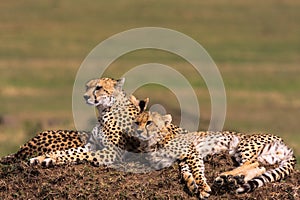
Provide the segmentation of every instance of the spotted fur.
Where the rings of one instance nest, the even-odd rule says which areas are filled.
[[[37,133],[37,135],[21,146],[19,150],[15,153],[1,158],[0,162],[3,164],[8,164],[22,160],[26,160],[33,157],[40,156],[46,153],[65,150],[82,146],[83,147],[86,143],[90,133],[82,131],[64,130],[48,130]]]
[[[92,131],[87,139],[87,143],[83,146],[52,152],[31,159],[30,163],[44,163],[44,165],[57,165],[69,163],[79,163],[86,160],[96,166],[103,165],[109,165],[122,160],[122,157],[126,151],[138,151],[140,142],[132,136],[132,124],[136,116],[145,109],[149,100],[139,101],[133,96],[127,96],[122,89],[124,83],[124,79],[116,80],[108,78],[102,78],[89,81],[87,84],[87,88],[84,97],[87,103],[96,106],[99,114],[98,120],[98,124]]]
[[[206,198],[210,196],[211,188],[207,183],[204,173],[204,166],[203,161],[207,155],[211,155],[227,151],[232,155],[239,165],[236,169],[223,173],[215,179],[214,187],[234,189],[238,193],[243,193],[252,191],[258,187],[260,187],[269,182],[279,181],[289,175],[293,171],[296,160],[291,149],[285,145],[280,137],[269,134],[258,134],[250,135],[239,133],[226,131],[220,132],[192,132],[185,134],[180,134],[171,122],[171,115],[165,115],[163,116],[157,113],[152,112],[143,112],[136,118],[137,130],[142,139],[147,134],[148,144],[148,149],[152,151],[150,159],[158,169],[173,164],[174,161],[178,161],[181,168],[181,175],[191,193],[198,193],[199,198]],[[274,165],[273,169],[267,170],[262,165]],[[231,183],[235,186],[230,188],[227,184]]]

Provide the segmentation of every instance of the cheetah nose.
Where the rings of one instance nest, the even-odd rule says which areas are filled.
[[[139,135],[144,131],[141,130],[136,130],[137,134]]]
[[[83,96],[86,101],[89,99],[89,95],[85,95]]]

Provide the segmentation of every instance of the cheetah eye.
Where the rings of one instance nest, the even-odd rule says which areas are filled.
[[[140,123],[136,121],[134,123],[139,126]]]
[[[95,90],[100,90],[102,87],[103,86],[96,86]]]
[[[152,121],[147,121],[146,125],[148,125],[152,124]]]

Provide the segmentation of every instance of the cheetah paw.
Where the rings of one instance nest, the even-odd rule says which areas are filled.
[[[211,189],[207,184],[204,188],[200,189],[199,187],[198,191],[199,189],[199,199],[206,199],[210,196],[211,192]]]
[[[194,194],[198,192],[198,186],[194,180],[190,181],[188,181],[187,184],[188,189],[191,194]]]
[[[221,175],[215,179],[212,187],[215,192],[221,194],[225,193],[229,191],[229,192],[233,192],[237,189],[242,185],[245,183],[245,176],[243,175],[239,175],[235,176],[231,175]]]
[[[55,164],[55,160],[51,159],[53,158],[47,158],[49,157],[45,158],[44,156],[40,156],[33,158],[29,159],[29,164],[33,166],[41,164],[40,165],[44,167],[49,167],[54,165]]]
[[[44,167],[50,167],[55,165],[55,161],[53,159],[49,158],[46,158],[42,161],[41,165]]]
[[[38,165],[40,162],[39,158],[36,157],[34,158],[29,159],[29,164],[32,166]]]

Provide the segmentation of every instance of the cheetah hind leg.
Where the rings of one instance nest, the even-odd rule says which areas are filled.
[[[259,163],[257,162],[252,163],[248,162],[247,162],[242,165],[230,171],[225,172],[221,174],[215,179],[212,187],[214,191],[221,194],[229,191],[230,192],[235,193],[236,189],[237,189],[242,185],[255,177],[259,176],[267,171],[264,167],[259,167]]]
[[[71,148],[67,150],[51,152],[46,154],[42,155],[29,159],[29,164],[32,165],[40,165],[44,167],[50,167],[55,165],[72,164],[78,164],[86,159],[85,158],[84,156],[87,155],[88,151],[88,149],[83,147],[79,147],[77,148]]]
[[[287,159],[283,161],[279,164],[279,167],[272,169],[270,169],[262,174],[246,181],[246,183],[240,186],[236,191],[236,193],[240,194],[244,193],[251,192],[257,188],[262,186],[269,182],[274,182],[279,181],[285,178],[291,174],[294,169],[295,163],[296,165],[296,160],[294,155],[289,155]]]
[[[39,164],[45,167],[48,167],[56,165],[73,164],[79,164],[83,162],[87,162],[95,166],[105,165],[107,166],[112,165],[115,161],[120,160],[121,160],[123,153],[119,148],[115,148],[111,147],[95,151],[89,151],[89,149],[87,148],[80,147],[76,148],[72,148],[65,151],[58,151],[47,154],[30,159],[30,164],[34,165],[35,164]]]

